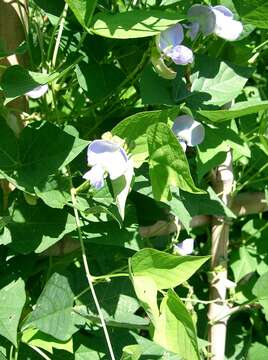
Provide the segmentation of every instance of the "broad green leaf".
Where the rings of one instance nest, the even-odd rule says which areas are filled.
[[[110,95],[111,96],[116,88],[118,88],[122,82],[125,78],[124,74],[119,68],[114,65],[110,64],[101,64],[103,65],[95,64],[88,64],[83,62],[78,65],[75,70],[79,84],[86,93],[92,102],[99,101],[104,98]]]
[[[157,285],[152,277],[148,276],[144,276],[139,274],[135,275],[133,272],[131,279],[132,278],[133,285],[136,293],[137,297],[139,300],[144,309],[147,313],[152,323],[155,323],[157,319],[159,316],[159,311],[157,303]],[[130,270],[131,271],[134,269]]]
[[[267,320],[268,318],[268,272],[266,272],[258,279],[254,287],[253,288],[253,293],[257,298],[260,303],[263,307],[264,312]]]
[[[57,174],[55,175],[49,176],[46,182],[40,186],[34,186],[34,190],[37,196],[43,200],[47,205],[53,208],[63,209],[66,204],[71,201],[70,188],[70,183],[69,179],[61,174]]]
[[[118,211],[122,219],[123,220],[125,216],[125,206],[128,194],[129,194],[131,188],[131,184],[133,176],[134,175],[132,166],[129,166],[128,168],[123,175],[116,179],[111,181],[116,204],[118,209]]]
[[[163,299],[160,308],[160,316],[155,327],[154,340],[155,341],[168,350],[178,354],[184,359],[198,360],[200,359],[198,347],[196,331],[192,318],[176,293],[172,290],[168,290],[167,294]]]
[[[75,230],[76,226],[75,218],[65,210],[54,209],[45,205],[40,201],[35,207],[24,203],[17,202],[12,211],[11,216],[6,226],[9,232],[10,247],[17,252],[25,254],[34,251],[39,253],[45,250],[63,238],[63,236]],[[2,240],[2,236],[6,238],[7,234],[0,234],[0,241]]]
[[[198,113],[203,116],[214,122],[221,122],[248,115],[259,112],[260,111],[267,110],[268,108],[268,101],[262,101],[250,100],[252,101],[239,102],[233,105],[230,109],[226,110],[199,110]]]
[[[35,327],[41,331],[56,338],[57,340],[66,341],[71,337],[72,319],[71,315],[74,298],[71,288],[66,277],[57,273],[54,273],[46,284],[39,298],[34,309],[26,321],[23,327],[23,330],[30,327]]]
[[[138,113],[126,118],[117,125],[116,125],[112,131],[113,134],[120,137],[126,141],[131,151],[132,158],[134,162],[137,166],[141,165],[148,156],[148,149],[146,131],[150,125],[159,123],[160,122],[166,123],[171,120],[174,120],[178,113],[178,107],[174,107],[167,110],[162,110],[143,112]]]
[[[112,281],[108,282],[99,283],[95,285],[95,290],[98,298],[101,299],[100,305],[102,313],[105,319],[107,326],[119,328],[140,329],[147,329],[149,320],[135,314],[140,306],[140,305],[136,297],[130,281],[127,277],[123,278],[112,279]],[[76,300],[76,305],[74,308],[75,313],[77,313],[90,321],[90,322],[100,324],[100,319],[93,299],[88,297],[88,293]],[[77,276],[72,279],[77,282]],[[116,299],[116,305],[115,307],[114,299]],[[80,271],[79,276],[84,272]]]
[[[0,291],[0,334],[7,339],[17,346],[17,331],[20,318],[22,311],[26,298],[24,282],[21,278],[3,287]]]
[[[0,160],[0,172],[3,176],[13,180],[19,188],[24,189],[29,192],[34,192],[34,187],[38,187],[39,191],[44,187],[49,175],[56,173],[74,159],[88,144],[88,142],[70,135],[58,127],[47,122],[37,123],[32,124],[23,129],[19,141],[15,136],[4,121],[0,121],[0,151],[3,155]]]
[[[175,81],[167,80],[161,77],[154,71],[153,67],[149,63],[145,68],[141,74],[140,87],[142,102],[143,104],[156,105],[175,105],[176,103],[173,97],[173,85]]]
[[[205,105],[216,105],[221,106],[235,99],[240,93],[247,81],[254,71],[254,68],[240,67],[229,63],[205,56],[198,56],[191,77],[192,87],[191,85],[192,96],[188,98],[189,104],[193,103],[197,107]]]
[[[59,349],[67,351],[71,353],[73,353],[73,343],[72,339],[70,339],[66,341],[60,341],[47,334],[43,333],[40,330],[30,328],[25,330],[22,334],[22,336],[21,341],[27,344],[32,345],[45,350],[52,354],[53,353],[53,349]]]
[[[267,360],[268,356],[268,350],[267,345],[264,345],[260,343],[254,342],[251,346],[248,352],[247,356],[247,360]]]
[[[95,9],[97,2],[97,0],[65,0],[73,12],[75,16],[81,25],[86,28],[90,25],[91,19]]]
[[[231,256],[231,268],[234,274],[235,282],[237,282],[243,278],[247,274],[256,270],[257,264],[256,254],[255,253],[251,254],[245,246],[239,248],[239,250],[232,251]]]
[[[268,1],[266,0],[242,0],[244,1],[237,0],[233,0],[233,2],[235,6],[237,11],[242,19],[242,20],[255,26],[261,28],[267,29],[268,27]]]
[[[183,190],[194,193],[202,193],[204,192],[196,187],[191,176],[189,166],[184,152],[176,137],[165,123],[159,123],[150,126],[147,130],[147,136],[149,155],[149,164],[150,168],[149,170],[153,192],[155,199],[162,201],[170,200],[170,186],[178,187]]]
[[[208,256],[182,256],[174,255],[153,249],[145,248],[135,254],[130,261],[132,272],[135,277],[140,276],[151,278],[155,283],[158,290],[176,287],[189,279],[210,257]]]
[[[92,30],[94,33],[105,37],[121,39],[136,38],[152,36],[156,35],[167,28],[183,19],[184,17],[178,13],[174,12],[161,11],[157,10],[134,10],[134,11],[112,14],[102,12],[96,15],[93,19]]]
[[[28,92],[41,85],[51,82],[56,79],[59,75],[59,73],[46,74],[29,71],[25,69],[19,65],[15,65],[7,68],[3,74],[1,78],[0,84],[4,92],[6,98],[5,103],[7,103],[16,98],[23,95]]]
[[[122,356],[120,360],[139,360],[141,355],[142,355],[143,350],[141,346],[138,344],[134,344],[136,345],[130,345],[126,346],[123,348],[123,352]]]

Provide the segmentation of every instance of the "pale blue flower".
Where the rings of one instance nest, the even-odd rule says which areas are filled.
[[[181,255],[186,256],[184,255],[189,255],[193,252],[194,248],[194,239],[190,238],[187,238],[180,243],[176,245],[176,251]]]
[[[191,7],[188,12],[188,16],[191,20],[191,24],[189,34],[193,41],[200,30],[203,34],[205,36],[213,33],[222,38],[226,40],[233,41],[238,39],[241,34],[243,30],[243,26],[241,22],[234,19],[234,15],[229,9],[224,6],[220,5],[214,7],[196,4]]]
[[[46,84],[38,86],[37,87],[30,91],[26,93],[26,95],[34,99],[40,98],[42,96],[48,91],[48,85]]]
[[[189,64],[193,62],[193,55],[192,50],[181,44],[184,38],[183,27],[179,24],[177,24],[161,32],[157,39],[157,45],[161,52],[165,54],[166,56],[171,58],[175,64],[180,65],[185,65]]]
[[[104,184],[104,178],[106,171],[109,175],[111,180],[114,180],[123,175],[127,172],[132,165],[124,149],[120,146],[110,141],[102,140],[95,140],[88,146],[87,155],[87,159],[88,165],[92,167],[88,172],[84,174],[83,178],[89,180],[91,185],[97,189],[103,188]]]
[[[187,115],[181,115],[175,119],[172,129],[173,132],[178,139],[184,151],[185,151],[187,146],[191,146],[189,147],[195,146],[203,142],[205,135],[205,130],[203,125],[192,118],[191,116]]]

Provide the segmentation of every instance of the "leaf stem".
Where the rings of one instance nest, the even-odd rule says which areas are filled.
[[[107,345],[109,350],[110,356],[112,360],[115,360],[115,358],[112,346],[108,332],[102,312],[99,303],[93,284],[94,279],[90,273],[88,264],[87,259],[85,247],[84,243],[80,224],[80,220],[78,211],[76,207],[76,192],[74,187],[73,186],[70,171],[69,173],[69,177],[70,181],[71,189],[70,189],[74,212],[76,223],[78,236],[80,241],[83,262],[87,280],[94,302],[98,312],[103,329]]]

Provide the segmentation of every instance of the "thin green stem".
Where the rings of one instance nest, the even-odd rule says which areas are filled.
[[[56,64],[57,57],[60,44],[61,38],[63,32],[64,24],[67,14],[68,9],[68,5],[66,2],[65,4],[62,15],[60,21],[59,25],[59,29],[57,37],[53,54],[52,59],[52,67],[54,68]]]
[[[85,247],[82,234],[80,223],[80,219],[78,211],[76,207],[76,192],[74,186],[73,188],[72,180],[70,172],[69,171],[70,189],[71,195],[74,212],[77,229],[77,231],[80,243],[82,254],[82,258],[86,276],[91,293],[100,318],[101,324],[102,325],[106,341],[109,351],[111,359],[111,360],[115,360],[115,358],[112,346],[107,328],[99,303],[93,284],[93,279],[94,279],[90,273],[88,264],[87,259]]]
[[[99,276],[94,276],[93,278],[94,282],[96,280],[104,279],[108,279],[109,280],[110,278],[123,277],[129,277],[129,274],[127,273],[114,273],[116,274],[111,274]]]
[[[35,346],[30,344],[26,344],[35,351],[40,355],[42,355],[40,356],[46,360],[51,360],[42,350]]]

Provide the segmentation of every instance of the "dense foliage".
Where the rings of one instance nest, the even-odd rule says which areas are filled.
[[[208,329],[215,319],[208,318],[208,306],[216,300],[209,295],[213,275],[222,271],[220,258],[215,268],[210,268],[211,248],[211,223],[226,222],[229,231],[227,296],[221,303],[231,311],[221,316],[228,319],[225,359],[263,360],[268,358],[268,261],[266,187],[268,176],[268,134],[267,123],[268,95],[267,70],[268,48],[268,2],[264,0],[228,0],[203,2],[174,0],[31,0],[25,42],[11,52],[6,49],[0,32],[0,58],[4,59],[13,54],[26,58],[27,65],[1,65],[0,129],[0,257],[0,359],[86,359],[147,360],[158,359],[195,360],[211,358]],[[239,211],[223,198],[217,187],[215,176],[227,157],[231,156],[233,180],[230,197],[245,200]],[[21,114],[15,100],[27,98],[28,106]]]

